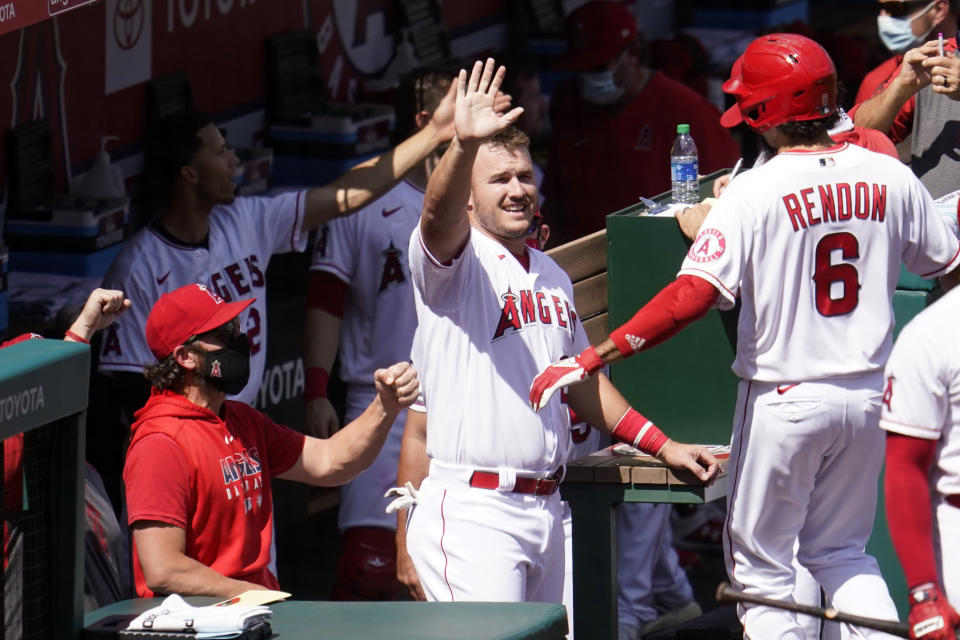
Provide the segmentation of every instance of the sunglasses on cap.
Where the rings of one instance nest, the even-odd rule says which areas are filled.
[[[894,18],[902,18],[907,16],[919,9],[932,4],[931,0],[893,0],[889,1],[883,1],[878,4],[878,11],[886,12],[890,16]]]

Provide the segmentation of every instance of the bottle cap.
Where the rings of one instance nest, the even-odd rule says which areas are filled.
[[[689,133],[690,129],[690,128],[689,124],[678,124],[677,127],[677,133]]]

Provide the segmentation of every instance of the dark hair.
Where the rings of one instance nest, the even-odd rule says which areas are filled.
[[[816,139],[836,125],[839,115],[835,113],[825,117],[811,120],[792,122],[788,122],[778,125],[777,128],[780,132],[791,139],[804,141]]]
[[[185,111],[163,117],[147,134],[144,152],[144,193],[148,199],[165,204],[173,192],[180,169],[190,161],[202,145],[198,132],[213,122],[207,114],[197,111]]]
[[[416,131],[416,115],[422,111],[433,112],[440,103],[448,90],[451,82],[458,75],[459,67],[450,64],[417,68],[403,77],[398,88],[395,101],[395,127],[393,135],[393,143],[397,145]]]
[[[513,151],[523,149],[529,149],[530,140],[528,135],[518,128],[511,125],[492,136],[487,142],[491,147],[497,148],[501,148]]]
[[[161,390],[179,390],[183,385],[187,371],[176,360],[172,353],[158,362],[144,365],[143,369],[144,375],[153,386]],[[212,338],[226,341],[233,330],[236,317],[209,331],[189,337],[183,344],[186,348],[195,353],[206,355],[206,351],[192,345],[199,340],[208,340]]]
[[[151,364],[144,365],[143,370],[144,375],[152,386],[160,390],[179,390],[182,386],[186,375],[186,371],[176,360],[171,353],[161,361]]]

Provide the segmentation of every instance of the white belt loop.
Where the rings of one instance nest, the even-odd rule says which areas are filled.
[[[499,491],[509,492],[513,490],[516,484],[517,476],[516,471],[512,469],[498,469],[499,481],[499,485],[497,489]]]

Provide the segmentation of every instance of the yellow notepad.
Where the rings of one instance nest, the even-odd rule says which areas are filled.
[[[290,597],[290,593],[280,591],[268,590],[249,590],[235,597],[216,603],[210,606],[229,606],[233,605],[252,606],[262,605],[283,600]]]

